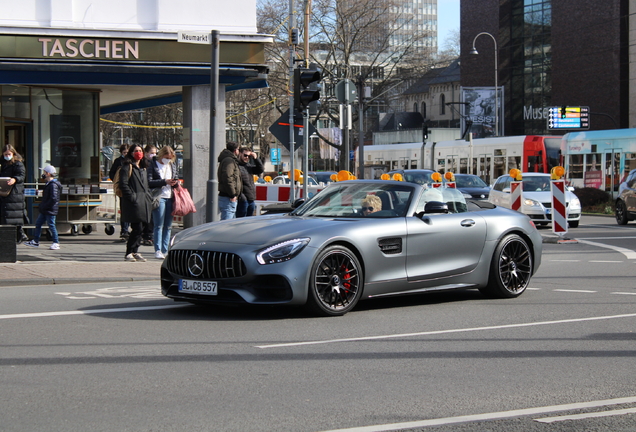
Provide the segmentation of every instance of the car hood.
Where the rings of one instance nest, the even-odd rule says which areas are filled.
[[[464,193],[467,193],[474,196],[475,195],[483,194],[487,198],[490,191],[490,188],[474,187],[461,187],[457,189]]]
[[[524,191],[522,196],[525,198],[532,199],[539,202],[544,203],[552,203],[552,196],[551,192],[547,191],[536,191],[532,192],[532,191],[528,192]],[[577,198],[575,194],[569,191],[565,191],[566,202],[571,202],[573,198]]]
[[[348,219],[305,217],[282,215],[267,215],[253,217],[241,218],[217,222],[213,222],[185,230],[178,234],[175,239],[175,246],[182,242],[196,242],[213,241],[217,243],[224,243],[254,245],[266,245],[293,238],[314,236],[323,229],[333,231],[338,225],[362,222],[357,219]]]

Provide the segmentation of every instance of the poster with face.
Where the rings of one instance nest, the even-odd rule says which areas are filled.
[[[461,121],[463,132],[468,128],[468,132],[473,133],[473,138],[484,138],[494,136],[503,136],[503,123],[501,114],[503,111],[503,87],[498,87],[499,98],[495,104],[495,87],[461,87],[461,101],[464,102],[464,111]],[[499,129],[498,133],[495,132],[497,122]],[[497,109],[498,116],[494,115]]]

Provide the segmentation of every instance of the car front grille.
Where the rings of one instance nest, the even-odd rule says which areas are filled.
[[[541,204],[546,208],[550,208],[552,207],[552,203],[550,202],[545,202]],[[569,202],[566,202],[566,207],[569,207]]]
[[[246,267],[243,261],[238,255],[231,253],[208,251],[186,250],[171,250],[168,255],[167,260],[167,265],[170,272],[187,278],[202,279],[221,279],[243,277],[246,273]],[[195,255],[199,255],[203,262],[201,274],[194,273],[190,270],[193,260],[190,260]]]

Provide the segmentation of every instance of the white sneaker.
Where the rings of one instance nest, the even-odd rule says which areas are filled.
[[[135,258],[132,253],[129,254],[125,256],[125,261],[134,262],[138,261]]]
[[[165,257],[165,255],[160,251],[156,251],[155,254],[155,258],[158,259],[164,259]]]
[[[132,254],[134,258],[137,262],[146,262],[146,260],[141,254],[137,253],[134,253]]]
[[[32,240],[22,243],[26,246],[37,248],[39,247],[39,243],[33,240]]]
[[[58,250],[60,249],[60,245],[57,243],[53,243],[50,247],[49,249],[52,250]]]

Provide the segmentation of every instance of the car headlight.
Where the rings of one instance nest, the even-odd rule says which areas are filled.
[[[257,261],[262,265],[282,262],[290,260],[300,253],[305,246],[309,243],[310,238],[298,238],[279,243],[275,245],[266,248],[258,252],[256,256]]]
[[[527,206],[532,207],[537,206],[537,207],[541,206],[541,203],[535,200],[530,199],[526,198],[525,200],[524,198],[524,205]]]
[[[577,198],[573,198],[570,202],[570,207],[573,208],[579,208],[581,207],[580,200]]]
[[[473,197],[469,194],[464,192],[462,194],[464,198],[468,198],[469,199]]]

